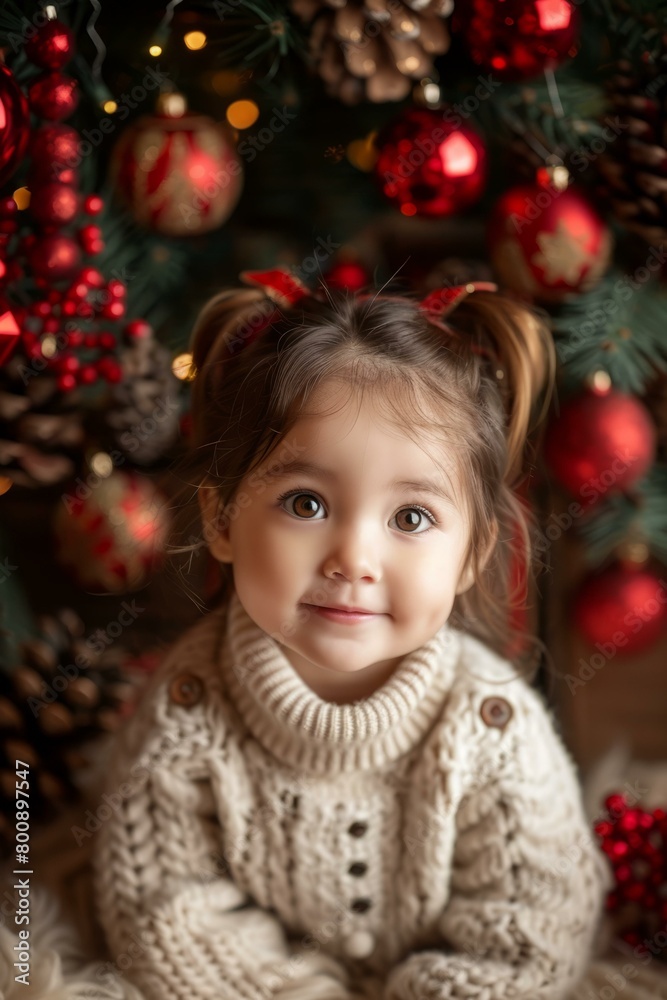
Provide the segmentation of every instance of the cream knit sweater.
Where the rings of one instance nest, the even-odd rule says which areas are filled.
[[[251,620],[234,594],[228,608],[209,612],[170,647],[135,712],[115,739],[104,803],[108,806],[94,846],[94,885],[97,910],[115,965],[150,1000],[347,1000],[361,996],[382,1000],[559,1000],[580,980],[592,955],[610,871],[584,817],[576,768],[539,693],[481,642],[446,625],[426,644],[403,659],[389,681],[369,698],[345,706],[321,700],[299,677],[274,641]]]

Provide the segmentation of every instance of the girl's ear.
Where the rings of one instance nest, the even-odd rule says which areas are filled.
[[[469,560],[467,565],[462,572],[457,586],[456,593],[458,595],[467,591],[474,584],[474,574],[472,564],[472,560]],[[488,543],[481,561],[480,570],[483,570],[494,550],[498,537],[498,520],[494,518]]]
[[[198,500],[202,518],[204,537],[211,553],[218,561],[232,563],[231,547],[229,535],[229,526],[224,524],[221,517],[221,499],[218,491],[212,483],[204,479],[198,489]]]
[[[470,560],[469,560],[467,565],[460,577],[456,590],[456,595],[464,594],[472,585],[474,581],[473,572]]]

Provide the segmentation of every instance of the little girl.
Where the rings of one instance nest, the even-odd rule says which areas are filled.
[[[243,273],[246,288],[221,291],[203,307],[193,331],[191,482],[197,487],[205,542],[222,569],[223,600],[174,642],[114,745],[106,790],[114,812],[98,833],[94,856],[96,905],[114,965],[148,1000],[558,1000],[571,995],[593,954],[610,872],[584,817],[576,769],[543,697],[509,659],[511,558],[519,539],[529,560],[533,524],[516,494],[537,399],[552,392],[556,362],[549,332],[537,315],[485,283],[436,290],[421,301],[405,296],[311,292],[286,270]]]

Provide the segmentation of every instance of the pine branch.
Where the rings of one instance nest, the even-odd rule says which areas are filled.
[[[667,343],[664,336],[664,319],[667,308],[667,295],[655,281],[641,285],[631,276],[612,271],[593,291],[551,310],[551,326],[565,383],[573,387],[584,382],[598,370],[607,371],[616,389],[642,396],[647,384],[658,372],[667,370]]]
[[[585,154],[590,144],[595,140],[604,137],[605,123],[602,117],[607,108],[607,101],[602,87],[585,82],[569,73],[558,73],[557,78],[558,91],[564,114],[557,113],[551,100],[546,83],[539,80],[528,84],[505,85],[493,96],[493,100],[480,103],[478,118],[486,133],[502,146],[518,140],[523,142],[541,163],[551,156],[561,161],[574,172],[577,154]]]
[[[645,478],[639,482],[632,492],[612,494],[580,524],[578,531],[585,544],[585,558],[590,566],[597,566],[607,559],[620,544],[630,538],[634,541],[643,541],[658,559],[667,562],[667,510],[664,503],[667,492],[667,464],[656,464]]]

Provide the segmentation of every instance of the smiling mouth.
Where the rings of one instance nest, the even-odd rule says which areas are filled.
[[[338,609],[325,606],[306,604],[305,606],[311,609],[320,616],[330,620],[347,623],[360,622],[366,621],[380,617],[379,613],[364,611],[352,611],[344,609]]]

